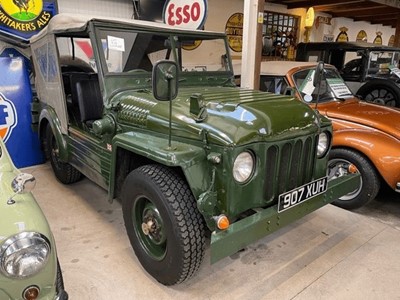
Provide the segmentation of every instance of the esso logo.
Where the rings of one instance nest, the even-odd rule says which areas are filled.
[[[198,29],[202,28],[205,22],[207,14],[207,1],[205,0],[190,1],[186,0],[170,0],[166,2],[164,7],[163,16],[164,23],[173,26],[191,29]]]
[[[4,95],[0,93],[0,135],[4,142],[8,142],[7,141],[11,134],[13,129],[17,124],[17,116],[15,107],[13,103],[4,97]]]

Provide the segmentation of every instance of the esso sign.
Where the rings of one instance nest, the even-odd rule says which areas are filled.
[[[202,28],[205,22],[207,14],[207,0],[197,0],[193,1],[185,0],[170,0],[165,3],[163,14],[163,22],[169,25],[173,26],[191,29],[198,29]]]

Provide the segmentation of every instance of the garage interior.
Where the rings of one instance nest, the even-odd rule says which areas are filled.
[[[400,233],[400,196],[392,191],[383,192],[372,202],[356,211],[348,211],[329,204],[294,223],[262,239],[243,250],[214,264],[210,265],[210,253],[207,247],[203,263],[198,273],[187,282],[171,287],[162,286],[142,268],[132,249],[124,227],[121,204],[117,201],[110,205],[105,191],[87,179],[68,186],[60,183],[55,178],[49,163],[25,169],[36,177],[36,186],[33,192],[48,219],[55,237],[66,289],[71,299],[261,299],[397,299],[399,295],[398,279],[400,275]]]
[[[55,238],[58,256],[62,269],[66,291],[72,299],[230,299],[400,299],[400,290],[398,282],[400,275],[400,195],[388,189],[383,189],[376,199],[364,207],[351,211],[328,205],[283,228],[236,253],[213,264],[210,263],[209,238],[203,263],[198,273],[186,282],[175,286],[164,286],[158,282],[143,269],[132,248],[125,228],[120,201],[109,203],[107,192],[86,178],[70,185],[64,185],[57,180],[48,161],[42,164],[21,169],[36,176],[36,184],[33,194],[46,216]],[[316,12],[336,18],[345,18],[353,21],[394,28],[394,46],[400,47],[400,1],[378,0],[333,1],[273,0],[264,1],[244,0],[249,9],[244,8],[244,15],[254,22],[258,16],[252,13],[265,10],[270,4],[274,7],[306,10],[312,6]],[[129,1],[119,0],[121,5],[116,9],[111,1],[99,1],[101,8],[76,0],[68,1],[58,0],[59,10],[71,13],[85,11],[103,14],[108,9],[115,15],[119,14],[127,18],[140,17],[140,0]],[[243,36],[254,45],[247,47],[245,40],[243,53],[232,53],[245,61],[252,61],[242,69],[249,80],[242,83],[246,87],[257,86],[260,69],[262,41],[259,27],[248,30]],[[215,17],[216,13],[210,10],[208,14]],[[208,0],[214,5],[218,0]],[[13,42],[6,38],[3,42]]]

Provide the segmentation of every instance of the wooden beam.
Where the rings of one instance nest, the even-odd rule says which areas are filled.
[[[259,17],[259,13],[264,11],[264,6],[265,0],[244,0],[244,12],[243,35],[241,71],[241,87],[253,89],[259,89],[260,83],[260,70],[262,51],[262,30],[263,20],[258,21]]]
[[[394,47],[400,47],[400,15],[397,19],[395,34]]]

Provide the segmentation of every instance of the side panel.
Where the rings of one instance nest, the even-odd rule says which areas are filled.
[[[111,149],[109,144],[105,140],[87,132],[76,128],[70,127],[69,132],[69,140],[68,144],[69,150],[69,162],[77,169],[87,177],[105,189],[109,186],[110,171]]]
[[[58,63],[58,58],[54,35],[47,35],[33,44],[32,45],[32,53],[35,71],[35,84],[40,101],[49,105],[55,109],[61,126],[61,130],[63,134],[67,134],[67,113],[65,97],[63,91],[63,86],[61,76],[61,74]]]

